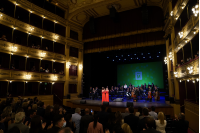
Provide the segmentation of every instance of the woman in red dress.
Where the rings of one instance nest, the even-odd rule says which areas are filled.
[[[106,97],[105,101],[108,102],[109,102],[109,91],[107,87],[105,93],[106,93]]]
[[[106,92],[104,87],[102,87],[102,103],[106,100],[105,93]]]

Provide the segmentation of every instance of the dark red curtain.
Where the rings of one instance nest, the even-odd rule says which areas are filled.
[[[69,56],[78,58],[78,48],[70,47]]]
[[[69,93],[77,93],[77,84],[69,84]]]
[[[121,33],[146,29],[152,28],[159,27],[163,26],[163,21],[164,17],[163,16],[163,12],[161,8],[152,6],[153,7],[148,7],[148,22],[150,22],[146,25],[143,25],[142,22],[142,12],[141,8],[134,9],[122,12],[119,13],[120,22],[116,23],[113,22],[109,15],[101,17],[95,19],[95,22],[96,34],[92,34],[90,31],[90,22],[87,22],[84,27],[83,30],[83,39],[87,39],[96,37],[105,36]]]
[[[77,76],[77,66],[73,65],[71,65],[69,69],[69,76]]]
[[[54,95],[54,106],[56,104],[63,105],[63,101],[64,87],[64,83],[55,83],[53,86],[52,94]]]
[[[6,97],[7,95],[7,86],[8,82],[6,81],[0,81],[0,97]]]
[[[184,107],[183,105],[184,105],[184,101],[186,98],[186,94],[185,81],[181,81],[183,82],[179,82],[179,94],[180,102],[180,106],[182,106],[183,106],[183,107],[181,107],[181,112],[184,112]]]

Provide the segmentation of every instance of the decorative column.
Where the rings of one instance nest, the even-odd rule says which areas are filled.
[[[69,84],[69,64],[70,66],[69,61],[69,50],[70,46],[69,45],[65,45],[65,52],[66,58],[66,62],[64,66],[65,67],[64,70],[65,76],[64,91],[64,96],[67,96],[68,92]]]
[[[168,58],[167,59],[167,63],[168,61],[167,65],[168,77],[169,93],[169,97],[173,97],[174,95],[174,91],[173,84],[171,80],[172,76],[171,78],[171,71],[170,73],[171,69],[171,60]],[[166,53],[167,57],[169,57],[169,40],[170,39],[166,40]]]
[[[79,54],[78,61],[78,80],[77,89],[77,93],[80,94],[82,93],[82,82],[83,68],[83,49],[81,48],[79,48],[79,52],[78,56]]]

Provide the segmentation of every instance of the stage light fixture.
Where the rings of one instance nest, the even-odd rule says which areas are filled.
[[[130,56],[129,54],[128,56]]]
[[[119,58],[119,60],[120,60],[120,59]]]
[[[124,60],[126,60],[125,58]]]
[[[117,55],[116,57],[118,57]]]
[[[151,58],[151,56],[148,57]]]
[[[132,58],[131,57],[131,59],[132,59]]]
[[[135,53],[134,55],[136,55]]]
[[[150,54],[149,52],[148,54]]]
[[[159,57],[158,55],[157,57]]]
[[[107,58],[109,58],[108,56]]]
[[[159,53],[161,53],[160,51]]]
[[[143,58],[145,58],[144,56]]]
[[[137,57],[137,59],[138,59],[138,58]]]
[[[113,61],[114,61],[114,60],[113,59]]]
[[[140,54],[143,55],[143,53]]]

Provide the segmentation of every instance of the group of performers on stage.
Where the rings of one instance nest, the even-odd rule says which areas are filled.
[[[125,96],[129,99],[134,99],[132,100],[137,101],[139,99],[144,98],[150,100],[151,102],[153,97],[156,101],[160,100],[160,94],[158,90],[158,87],[153,84],[151,85],[146,86],[146,82],[144,85],[139,86],[139,85],[136,87],[130,83],[130,84],[128,87],[126,84],[123,86],[118,85],[118,87],[113,87],[113,85],[109,91],[108,87],[107,85],[106,90],[103,86],[101,91],[100,89],[99,91],[98,87],[92,89],[91,87],[90,90],[90,95],[92,98],[93,99],[97,98],[98,100],[98,95],[99,97],[102,93],[102,101],[109,101],[109,95],[110,93],[111,97],[112,100],[114,96],[120,97],[119,96],[123,97]]]

